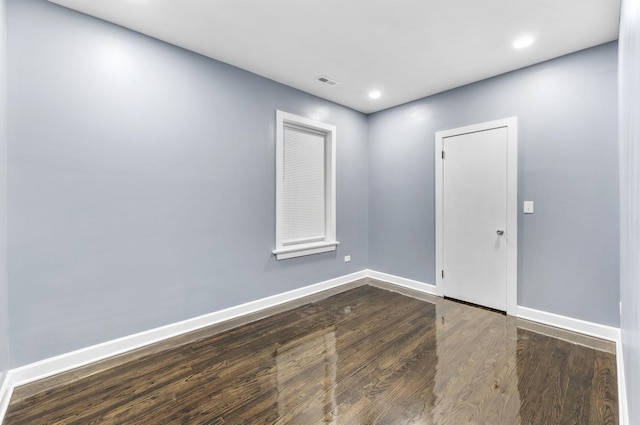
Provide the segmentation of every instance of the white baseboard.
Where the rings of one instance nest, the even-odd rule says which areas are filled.
[[[439,296],[437,289],[435,285],[422,282],[401,277],[385,273],[375,271],[371,270],[366,270],[369,278],[375,279],[387,282],[399,286],[425,293],[433,295]]]
[[[371,270],[363,270],[358,272],[243,304],[197,317],[103,343],[30,364],[8,371],[0,387],[0,424],[4,418],[14,387],[28,383],[136,349],[176,336],[270,308],[327,290],[339,287],[366,277],[383,281],[402,287],[433,295],[440,296],[438,289],[434,285]],[[517,316],[524,319],[616,342],[617,350],[618,386],[619,384],[620,425],[628,425],[626,391],[624,384],[623,362],[620,335],[620,329],[524,307],[517,306]]]
[[[7,371],[0,385],[0,423],[2,423],[8,408],[13,391],[14,386],[12,382],[12,375],[11,371]]]
[[[628,410],[628,404],[626,386],[626,379],[624,371],[624,359],[623,352],[621,331],[618,329],[618,340],[616,344],[617,376],[618,380],[618,393],[619,415],[619,425],[629,425]]]
[[[12,370],[11,374],[13,386],[18,386],[95,362],[180,335],[256,312],[349,283],[367,277],[367,270],[361,271],[265,298],[164,326],[95,345],[23,366]]]
[[[429,294],[437,295],[435,286],[421,282],[371,270],[361,271],[265,298],[164,326],[91,346],[23,366],[9,371],[5,380],[5,385],[8,389],[9,398],[13,387],[22,385],[130,351],[209,326],[267,309],[352,282],[367,277],[385,281],[396,285]]]
[[[526,307],[517,306],[517,317],[548,325],[574,332],[602,339],[616,342],[619,341],[619,328],[612,327],[582,320],[569,317],[563,316]]]

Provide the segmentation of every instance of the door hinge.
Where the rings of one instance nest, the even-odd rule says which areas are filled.
[[[444,270],[442,270],[441,273],[441,277],[444,278]]]
[[[441,151],[441,155],[442,159],[445,159],[445,151],[443,151],[445,150]]]

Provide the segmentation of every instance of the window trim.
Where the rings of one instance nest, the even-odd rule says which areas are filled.
[[[272,253],[276,255],[277,260],[299,257],[323,252],[334,251],[339,243],[336,239],[336,131],[335,126],[285,112],[277,109],[276,114],[276,246]],[[284,242],[283,237],[283,184],[284,162],[284,126],[290,126],[321,133],[325,135],[325,235],[323,239],[310,242],[295,244],[290,241]]]

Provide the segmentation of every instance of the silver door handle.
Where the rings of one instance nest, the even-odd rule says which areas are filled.
[[[495,232],[499,235],[503,235],[504,234],[504,230],[500,229],[499,229]]]

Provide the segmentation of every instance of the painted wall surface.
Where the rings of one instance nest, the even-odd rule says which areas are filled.
[[[640,354],[640,174],[640,0],[623,0],[621,14],[619,68],[620,124],[620,172],[621,220],[620,224],[621,256],[621,293],[622,307],[621,326],[623,346],[623,353],[629,413],[629,424],[636,424],[640,423]]]
[[[519,140],[519,232],[518,305],[612,326],[619,325],[619,216],[617,134],[617,43],[610,43],[370,115],[369,234],[369,269],[435,284],[435,261],[434,134],[439,131],[514,116],[518,116]],[[535,201],[535,215],[522,215],[523,200]]]
[[[6,125],[6,78],[7,74],[6,57],[6,13],[5,0],[0,0],[0,386],[4,378],[6,372],[9,368],[9,319],[7,259],[7,159],[6,154],[7,148]]]
[[[11,367],[16,366],[367,268],[426,282],[434,283],[434,132],[515,115],[519,117],[520,156],[519,205],[524,199],[536,201],[536,214],[519,217],[519,305],[609,325],[618,326],[618,191],[616,74],[617,44],[611,43],[367,116],[218,62],[40,0],[8,0],[9,114],[9,266]],[[338,251],[279,262],[274,259],[275,161],[274,121],[276,109],[326,121],[338,127]],[[0,305],[7,300],[0,283]],[[343,255],[352,255],[351,263],[342,262]]]
[[[224,64],[40,0],[8,0],[9,118],[9,236],[11,347],[13,367],[98,343],[243,303],[367,268],[367,153],[368,122],[365,115]],[[271,253],[275,242],[275,113],[278,109],[337,125],[337,234],[340,244],[337,251],[278,262]],[[343,256],[351,255],[351,263],[344,263]]]

